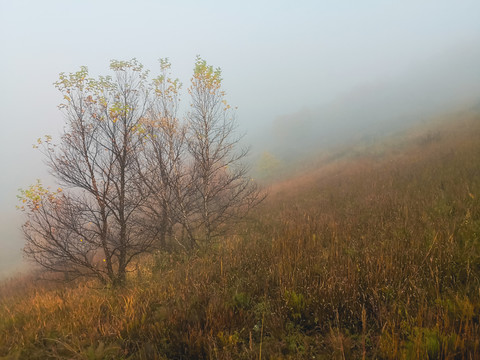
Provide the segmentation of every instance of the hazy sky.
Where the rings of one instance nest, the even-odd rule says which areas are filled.
[[[336,1],[168,1],[46,0],[42,1],[0,0],[0,107],[1,111],[0,250],[0,270],[19,261],[22,242],[18,229],[22,220],[21,213],[15,211],[17,189],[45,177],[45,169],[40,154],[31,148],[35,139],[45,134],[57,134],[62,127],[62,118],[56,106],[61,99],[52,85],[60,72],[76,71],[80,65],[87,65],[93,75],[106,74],[110,59],[129,59],[135,56],[155,74],[158,57],[170,57],[175,75],[187,86],[196,54],[200,55],[210,63],[223,69],[224,83],[230,103],[239,106],[238,117],[241,126],[251,134],[261,131],[277,116],[327,102],[359,85],[384,81],[398,77],[419,62],[432,61],[459,44],[475,43],[480,38],[480,0]]]

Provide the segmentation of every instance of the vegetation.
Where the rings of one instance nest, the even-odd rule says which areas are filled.
[[[387,147],[371,146],[354,156],[325,163],[319,168],[271,187],[269,198],[259,207],[247,224],[237,225],[235,236],[228,236],[190,255],[159,252],[141,257],[125,288],[101,288],[93,279],[68,285],[33,285],[29,279],[4,284],[1,289],[0,308],[0,356],[13,359],[77,358],[82,359],[461,359],[480,358],[480,160],[480,115],[455,115],[454,121],[396,139]]]
[[[190,250],[199,247],[199,242],[208,242],[227,231],[226,224],[239,220],[263,199],[242,162],[249,150],[238,148],[239,137],[235,134],[236,122],[221,86],[221,71],[212,67],[198,56],[188,92],[191,96],[191,108],[184,120],[178,116],[180,82],[170,77],[170,64],[166,59],[160,60],[161,75],[152,80],[148,80],[148,73],[138,61],[112,61],[110,66],[113,76],[90,77],[86,66],[76,73],[62,74],[55,84],[65,100],[59,107],[64,113],[66,126],[59,144],[54,144],[50,136],[37,140],[47,159],[50,172],[65,189],[51,190],[38,183],[21,192],[20,199],[27,218],[23,228],[26,241],[25,253],[28,258],[49,271],[63,273],[67,279],[82,277],[95,277],[105,283],[120,285],[125,284],[128,268],[138,256],[159,249],[164,250],[179,247]]]

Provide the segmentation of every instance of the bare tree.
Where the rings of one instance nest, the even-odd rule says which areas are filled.
[[[89,78],[87,68],[68,75],[62,73],[55,85],[63,94],[65,102],[59,106],[65,114],[66,126],[59,145],[54,145],[49,136],[38,141],[46,156],[51,173],[66,190],[49,191],[39,183],[21,192],[20,197],[27,214],[27,220],[23,227],[26,240],[25,252],[28,257],[48,270],[69,274],[70,278],[81,276],[93,276],[116,285],[124,283],[129,266],[136,257],[157,248],[164,248],[169,244],[177,244],[188,250],[198,247],[200,241],[208,242],[217,236],[225,234],[230,225],[242,218],[264,197],[247,174],[247,169],[242,162],[249,150],[238,148],[241,137],[236,136],[235,119],[221,89],[221,73],[198,57],[189,91],[192,102],[190,111],[183,122],[178,118],[180,82],[169,77],[170,65],[167,60],[160,60],[161,74],[150,83],[147,79],[147,73],[136,60],[110,62],[114,77]]]
[[[89,78],[87,68],[82,67],[80,71],[67,75],[62,73],[55,84],[64,96],[65,102],[60,107],[65,114],[66,126],[59,146],[53,146],[48,136],[43,143],[51,174],[69,190],[57,197],[40,187],[30,189],[30,193],[26,192],[23,199],[29,204],[28,220],[23,228],[27,242],[26,254],[42,266],[55,271],[64,271],[69,265],[72,272],[84,275],[95,275],[103,281],[119,284],[124,283],[128,264],[138,255],[152,248],[153,244],[152,238],[143,235],[139,220],[141,216],[139,210],[147,195],[138,188],[139,162],[135,160],[143,145],[138,130],[147,111],[149,91],[146,81],[147,74],[136,60],[126,62],[112,61],[110,66],[114,73],[114,77]]]
[[[151,194],[149,200],[145,205],[145,212],[150,222],[150,228],[159,235],[160,247],[165,248],[170,240],[186,249],[191,248],[194,237],[190,222],[195,213],[195,209],[193,205],[193,178],[191,168],[191,164],[186,147],[187,125],[181,123],[178,117],[179,101],[179,91],[181,87],[179,80],[170,78],[170,64],[167,59],[160,59],[161,75],[154,80],[154,93],[151,99],[151,104],[148,118],[144,123],[145,136],[144,141],[145,146],[142,159],[146,165],[142,174],[142,179],[146,189]]]
[[[227,226],[243,218],[251,208],[257,205],[264,197],[248,174],[248,169],[243,162],[248,153],[248,148],[238,148],[242,137],[237,134],[237,126],[232,109],[225,99],[225,93],[221,87],[221,70],[208,65],[205,60],[197,57],[189,91],[191,98],[191,110],[187,116],[189,129],[188,138],[188,149],[193,161],[193,171],[196,201],[198,205],[199,215],[199,222],[198,227],[202,228],[204,240],[209,241],[214,237],[225,233]]]
[[[202,59],[197,58],[189,92],[191,96],[191,108],[183,124],[178,117],[179,93],[180,85],[178,81],[169,77],[170,64],[165,60],[161,60],[161,76],[155,79],[155,93],[146,126],[146,145],[144,153],[147,173],[142,176],[148,191],[152,194],[148,203],[148,213],[153,226],[163,230],[160,242],[163,246],[168,241],[178,244],[188,250],[199,246],[199,241],[204,240],[208,243],[212,238],[224,234],[228,227],[245,216],[249,210],[262,200],[263,196],[251,178],[247,176],[248,170],[242,162],[248,153],[248,149],[238,149],[241,137],[236,135],[236,123],[230,108],[224,98],[225,93],[221,89],[221,77],[220,70],[215,70]]]

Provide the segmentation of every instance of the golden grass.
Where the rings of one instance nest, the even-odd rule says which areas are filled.
[[[412,133],[387,145],[367,147],[354,156],[323,164],[297,178],[272,186],[268,200],[237,233],[194,255],[157,253],[144,258],[138,272],[130,274],[129,286],[119,289],[100,289],[95,282],[80,282],[74,286],[4,285],[0,297],[0,356],[23,359],[71,358],[76,359],[306,359],[370,359],[480,359],[480,140],[480,116],[465,115],[452,122]]]

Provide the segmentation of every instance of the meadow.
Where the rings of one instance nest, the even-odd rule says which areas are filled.
[[[397,136],[342,151],[343,156],[329,156],[303,167],[303,171],[269,185],[269,196],[234,233],[192,254],[157,252],[145,257],[131,269],[126,287],[114,288],[104,287],[92,280],[69,283],[38,282],[35,273],[13,278],[0,284],[0,359],[479,359],[480,352],[480,114],[464,112]]]

